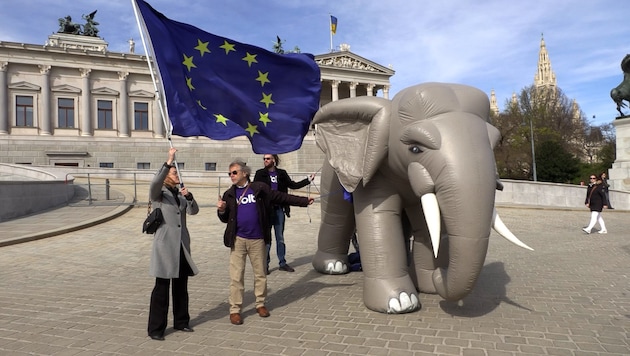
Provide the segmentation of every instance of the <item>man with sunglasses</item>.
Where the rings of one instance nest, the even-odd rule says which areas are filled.
[[[270,315],[265,305],[265,300],[267,293],[267,275],[265,267],[267,255],[266,248],[271,242],[270,220],[268,214],[273,204],[280,205],[289,205],[306,207],[314,202],[313,198],[302,197],[273,190],[263,182],[250,182],[251,169],[244,162],[237,160],[230,164],[228,174],[233,185],[220,197],[217,204],[218,216],[221,221],[227,224],[224,236],[224,246],[231,248],[229,269],[230,277],[230,322],[235,325],[243,324],[241,313],[244,291],[244,278],[246,258],[249,257],[254,275],[255,308],[260,317],[266,317]]]
[[[288,189],[300,189],[310,184],[314,178],[314,174],[298,182],[293,181],[285,170],[277,167],[280,161],[278,155],[274,154],[264,154],[263,160],[264,162],[264,168],[257,170],[254,179],[255,182],[264,182],[274,190],[288,193]],[[284,240],[285,215],[290,218],[290,207],[287,205],[273,205],[270,212],[271,223],[275,233],[277,258],[279,259],[279,270],[289,272],[296,271],[286,263],[286,245]],[[267,274],[271,273],[269,268],[271,244],[267,244]]]

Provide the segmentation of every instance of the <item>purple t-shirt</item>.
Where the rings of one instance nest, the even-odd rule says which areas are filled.
[[[278,191],[278,176],[277,171],[270,171],[269,173],[271,184],[271,189],[274,190]]]
[[[237,188],[234,190],[237,197],[237,227],[236,232],[237,236],[250,239],[259,239],[263,238],[263,233],[259,222],[254,193],[250,186],[247,188],[247,192],[243,194],[244,188]]]

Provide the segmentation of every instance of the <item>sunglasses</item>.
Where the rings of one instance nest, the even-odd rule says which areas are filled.
[[[274,158],[270,157],[264,157],[263,160],[268,161],[266,160],[271,160]]]
[[[590,177],[590,179],[596,179],[596,177]]]
[[[234,171],[228,172],[228,176],[237,175],[239,171],[235,170]]]

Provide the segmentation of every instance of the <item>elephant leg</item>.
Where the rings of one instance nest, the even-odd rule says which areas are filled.
[[[325,161],[322,168],[321,181],[321,220],[318,238],[318,249],[313,259],[312,264],[315,270],[321,273],[334,274],[343,274],[349,272],[348,261],[348,251],[351,238],[355,230],[355,225],[353,204],[344,199],[344,190],[339,181],[333,169],[327,161]]]
[[[361,254],[361,260],[364,277],[364,303],[369,309],[380,312],[393,313],[405,313],[417,310],[420,306],[416,289],[408,273],[406,245],[401,220],[401,199],[397,194],[393,194],[386,188],[373,186],[368,189],[359,186],[355,192],[354,197],[358,230],[359,247]]]

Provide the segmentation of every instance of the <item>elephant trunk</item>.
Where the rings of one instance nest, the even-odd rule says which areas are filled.
[[[448,261],[434,271],[432,275],[433,284],[437,293],[446,300],[460,300],[471,291],[482,268],[486,257],[493,214],[496,185],[495,166],[490,140],[479,140],[479,137],[488,136],[485,122],[480,126],[480,118],[458,118],[456,125],[450,124],[450,130],[441,130],[442,140],[439,157],[444,160],[443,170],[436,174],[432,171],[433,189],[436,197],[443,228],[440,255],[448,247]],[[456,139],[447,137],[452,134]],[[442,126],[439,121],[436,126]],[[442,260],[438,255],[438,262]],[[425,210],[425,216],[429,212]]]

